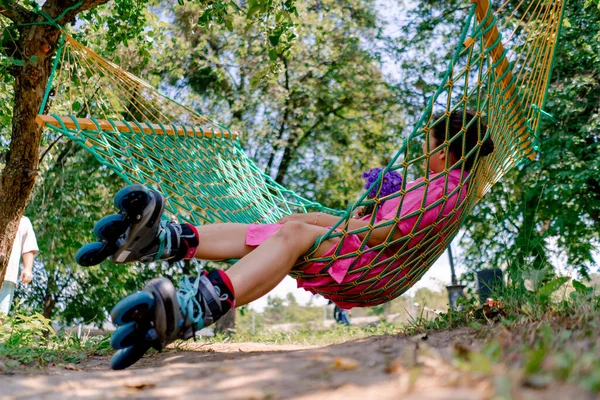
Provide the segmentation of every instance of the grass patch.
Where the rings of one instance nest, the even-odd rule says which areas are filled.
[[[233,335],[219,334],[212,338],[205,338],[204,341],[211,343],[234,342],[251,342],[275,344],[318,345],[324,345],[335,344],[368,337],[388,334],[392,335],[401,333],[403,329],[401,325],[385,322],[381,322],[377,324],[366,326],[349,326],[337,324],[328,329],[317,329],[306,327],[292,330],[288,332],[279,331],[269,332],[268,333],[262,332],[253,333],[249,330],[241,329],[237,330]]]
[[[409,317],[409,323],[389,323],[383,319],[381,323],[364,326],[335,325],[327,330],[317,323],[302,323],[290,331],[268,331],[262,328],[253,333],[245,324],[240,324],[237,331],[228,335],[220,334],[212,338],[204,338],[203,342],[252,342],[276,344],[315,345],[331,345],[380,335],[416,335],[468,326],[476,330],[481,338],[472,349],[460,344],[460,338],[456,339],[452,367],[464,374],[472,374],[494,383],[497,398],[519,398],[521,390],[573,385],[591,393],[600,393],[600,298],[594,290],[576,281],[569,282],[562,278],[550,278],[533,290],[505,289],[504,293],[497,293],[494,300],[480,306],[471,300],[464,302],[461,311],[448,311],[430,319],[425,312]],[[24,368],[76,363],[92,355],[110,355],[109,337],[77,339],[76,335],[53,331],[48,320],[37,314],[18,314],[0,321],[0,358],[7,367]]]
[[[6,369],[44,367],[49,365],[74,364],[93,355],[102,355],[111,353],[109,337],[84,337],[78,338],[75,334],[62,331],[55,332],[48,320],[38,313],[25,314],[18,312],[15,316],[0,316],[0,359]]]
[[[600,392],[600,345],[597,340],[600,335],[600,298],[594,290],[577,281],[571,281],[562,277],[549,280],[536,289],[519,291],[511,289],[497,295],[496,308],[483,315],[494,315],[483,323],[471,309],[468,313],[472,318],[469,324],[478,328],[487,339],[482,349],[476,350],[460,348],[456,353],[456,365],[464,371],[487,375],[496,382],[503,383],[498,393],[513,393],[508,398],[515,398],[517,389],[528,388],[538,389],[559,385],[575,385],[593,393]]]

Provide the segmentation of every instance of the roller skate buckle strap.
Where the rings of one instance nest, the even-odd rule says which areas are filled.
[[[119,256],[114,260],[118,263],[124,263],[127,258],[131,253],[130,251],[124,251],[119,254]]]
[[[115,196],[115,200],[120,200],[119,204],[122,212],[130,212],[132,217],[135,221],[130,227],[124,240],[119,248],[111,258],[112,261],[118,263],[125,263],[135,261],[148,262],[155,261],[161,257],[164,246],[165,235],[164,230],[164,220],[160,220],[164,209],[164,198],[161,193],[153,190],[147,190],[148,194],[148,200],[144,203],[136,203],[136,209],[127,209],[128,204],[121,204],[127,200],[127,195],[135,195],[138,193],[128,187],[122,190],[127,193],[125,195]],[[159,244],[157,249],[155,244],[159,235]],[[170,238],[167,239],[170,245]]]
[[[205,326],[209,325],[215,322],[222,314],[222,309],[220,301],[220,297],[215,290],[215,288],[208,278],[205,276],[201,276],[198,278],[202,284],[198,286],[205,304],[205,315],[203,319]]]

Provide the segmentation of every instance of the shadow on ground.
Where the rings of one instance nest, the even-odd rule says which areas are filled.
[[[306,399],[457,399],[463,400],[492,398],[497,389],[491,379],[461,372],[450,364],[455,343],[476,348],[481,343],[472,329],[459,329],[454,331],[434,333],[427,337],[383,336],[361,339],[334,345],[320,347],[247,343],[220,343],[214,344],[192,343],[185,350],[173,349],[146,357],[129,369],[122,371],[110,371],[108,357],[90,359],[76,366],[77,370],[55,368],[27,374],[0,375],[0,398],[62,399],[69,398],[102,399],[134,398],[153,399],[281,399],[289,398]],[[551,394],[532,391],[524,398],[568,398],[559,389]]]

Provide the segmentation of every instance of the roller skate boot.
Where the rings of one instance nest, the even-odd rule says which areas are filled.
[[[200,277],[189,279],[185,276],[180,282],[180,286],[177,291],[171,281],[165,278],[152,279],[142,291],[130,295],[122,300],[112,309],[111,316],[113,323],[119,327],[111,338],[111,346],[119,351],[111,358],[111,369],[124,369],[136,362],[151,348],[161,351],[168,344],[177,339],[185,340],[194,337],[196,331],[215,322],[231,308],[234,307],[234,296],[231,284],[222,271],[214,271],[209,274],[203,273]]]
[[[85,245],[76,254],[76,262],[83,266],[89,266],[96,265],[108,258],[114,263],[127,263],[136,261],[149,262],[164,259],[172,261],[177,261],[187,256],[190,249],[189,244],[197,243],[197,234],[193,226],[186,224],[181,225],[162,219],[165,201],[162,194],[141,185],[131,185],[120,190],[114,197],[114,203],[120,212],[103,218],[94,225],[94,232],[100,241]]]

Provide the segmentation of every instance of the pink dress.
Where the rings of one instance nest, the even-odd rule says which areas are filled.
[[[335,244],[322,258],[333,257],[333,260],[302,264],[290,274],[296,278],[298,286],[314,294],[320,294],[345,309],[377,305],[393,299],[411,287],[433,261],[419,264],[422,244],[426,249],[439,244],[445,239],[447,225],[456,224],[464,207],[467,190],[468,173],[461,175],[460,170],[453,170],[446,174],[435,174],[430,176],[429,183],[416,187],[426,179],[422,178],[406,184],[406,194],[383,202],[375,216],[375,223],[385,220],[394,220],[398,214],[398,228],[403,237],[388,248],[371,248],[357,235],[351,234],[346,236],[337,255]],[[246,236],[246,245],[251,246],[258,246],[277,231],[283,225],[275,224],[249,225]],[[362,220],[370,220],[371,215],[367,215]]]

